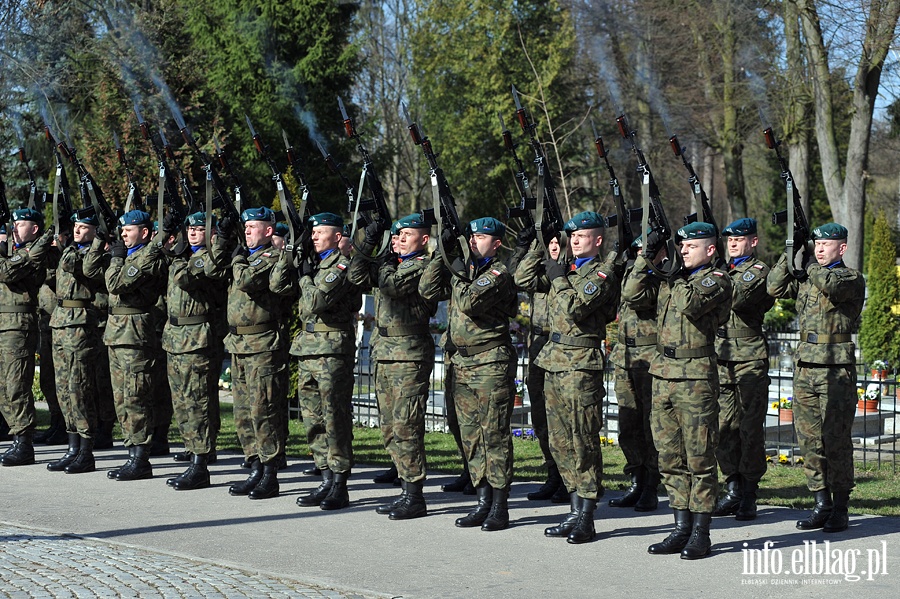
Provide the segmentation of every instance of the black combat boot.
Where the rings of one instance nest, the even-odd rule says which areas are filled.
[[[99,450],[111,449],[114,445],[114,442],[112,433],[114,425],[114,421],[100,421],[97,433],[94,438],[94,444],[93,448]]]
[[[815,507],[807,518],[796,522],[796,527],[801,530],[813,530],[823,528],[830,517],[833,509],[833,504],[830,490],[826,488],[815,492]]]
[[[328,494],[321,502],[320,507],[323,510],[329,511],[342,509],[349,506],[349,495],[347,485],[347,473],[334,473],[333,483]]]
[[[727,478],[725,486],[726,492],[717,502],[711,515],[718,517],[734,515],[741,503],[742,491],[742,477],[738,474],[733,474]]]
[[[309,494],[298,498],[296,502],[298,506],[307,507],[319,506],[328,495],[333,485],[334,477],[334,473],[330,469],[326,468],[321,470],[322,482],[318,487]]]
[[[0,441],[7,441],[12,440],[12,436],[10,434],[10,428],[8,424],[1,414],[0,416]]]
[[[173,454],[173,461],[180,462],[190,462],[192,458],[193,454],[186,449],[184,450]]]
[[[643,492],[646,481],[646,473],[644,468],[640,467],[631,473],[631,485],[622,497],[611,499],[608,503],[610,507],[634,507],[638,502]]]
[[[709,513],[693,513],[693,528],[690,538],[681,553],[681,559],[691,560],[700,559],[710,555],[711,544],[709,531],[712,515]]]
[[[675,528],[662,542],[654,544],[648,547],[648,553],[656,555],[663,555],[680,553],[686,546],[691,536],[693,524],[693,517],[689,510],[684,510],[674,509]]]
[[[427,507],[424,499],[422,482],[409,482],[403,481],[406,495],[401,495],[400,501],[396,504],[394,509],[390,512],[389,519],[394,520],[406,520],[427,516]]]
[[[187,470],[181,475],[175,478],[172,487],[177,490],[192,490],[205,488],[210,486],[210,474],[207,466],[208,460],[208,456],[204,454],[191,454],[191,464]]]
[[[96,469],[93,451],[94,443],[93,439],[83,438],[80,441],[79,452],[74,461],[67,466],[65,470],[66,474],[77,474],[81,473],[92,472]]]
[[[33,432],[29,430],[18,435],[14,435],[13,443],[11,446],[0,459],[1,466],[17,466],[35,464],[35,458],[33,442]]]
[[[229,494],[235,496],[243,496],[247,495],[257,486],[263,475],[263,469],[262,465],[257,457],[253,457],[249,461],[251,471],[248,477],[245,481],[232,484],[229,488]]]
[[[74,461],[79,452],[80,446],[80,437],[78,433],[68,433],[68,447],[67,451],[60,459],[47,464],[47,469],[50,471],[64,471],[68,465]]]
[[[120,471],[121,470],[133,462],[135,453],[135,446],[130,446],[127,448],[128,454],[128,460],[123,465],[118,468],[114,468],[107,471],[107,477],[110,479],[115,479]]]
[[[286,470],[288,467],[288,463],[286,453],[281,453],[274,458],[275,462],[276,468],[280,471]]]
[[[390,514],[395,508],[399,507],[406,498],[408,494],[408,482],[401,480],[401,487],[402,489],[401,494],[390,502],[376,507],[376,513],[384,515]]]
[[[60,416],[60,420],[61,424],[59,426],[52,430],[51,434],[44,440],[44,444],[51,446],[58,445],[64,445],[68,443],[68,437],[66,427],[62,416]]]
[[[579,544],[591,541],[596,536],[594,518],[594,514],[598,500],[592,499],[587,499],[581,498],[580,505],[575,521],[574,525],[567,538],[567,542],[571,544]]]
[[[754,520],[757,516],[757,501],[758,481],[750,481],[745,479],[741,501],[739,506],[735,513],[735,519],[738,521],[747,521]]]
[[[575,524],[581,509],[581,499],[575,491],[569,493],[571,510],[566,516],[561,523],[553,527],[546,528],[544,532],[545,536],[550,537],[568,537]]]
[[[149,448],[149,455],[153,457],[158,457],[167,456],[171,454],[168,438],[169,426],[155,426],[152,435],[152,442]]]
[[[648,469],[646,473],[646,480],[640,497],[634,507],[634,510],[638,512],[648,512],[655,511],[658,507],[658,488],[661,478],[658,471]]]
[[[478,498],[475,509],[466,516],[460,518],[455,521],[455,525],[462,528],[481,526],[487,518],[491,510],[493,495],[493,489],[484,478],[476,488],[476,494]]]
[[[134,446],[134,451],[133,460],[131,460],[123,466],[115,477],[117,481],[129,481],[147,479],[152,478],[153,474],[152,465],[149,460],[150,446],[147,444]]]
[[[445,492],[464,492],[468,484],[471,485],[471,479],[467,464],[465,464],[462,473],[452,482],[445,485],[442,485],[441,490]]]
[[[274,458],[263,465],[263,475],[259,482],[254,489],[249,492],[249,498],[253,500],[266,499],[278,497],[280,489],[277,474],[278,470],[277,465],[277,458]]]
[[[559,470],[554,462],[548,468],[548,479],[542,484],[538,490],[527,494],[527,499],[531,501],[542,500],[550,500],[562,485],[564,486]]]
[[[319,476],[322,474],[322,470],[320,470],[315,464],[310,467],[303,470],[302,473],[309,476]]]
[[[66,432],[63,414],[59,413],[50,412],[50,422],[48,428],[42,431],[36,432],[33,437],[33,442],[36,443],[46,444],[48,439],[55,434],[62,426],[64,434]]]
[[[373,477],[373,482],[381,484],[394,484],[398,479],[398,472],[396,466],[392,465],[389,469],[381,472]]]
[[[492,493],[493,497],[490,512],[481,527],[482,531],[497,531],[506,529],[509,525],[508,498],[509,494],[509,486],[501,489],[494,488]]]
[[[830,516],[824,524],[823,528],[823,532],[840,532],[846,530],[849,525],[848,511],[850,491],[833,491],[833,508]]]

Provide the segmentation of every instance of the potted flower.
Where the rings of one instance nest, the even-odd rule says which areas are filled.
[[[793,423],[793,403],[792,396],[783,397],[778,401],[772,402],[771,406],[778,410],[779,422],[782,423]]]
[[[872,361],[871,368],[871,373],[873,378],[877,380],[883,380],[887,378],[888,374],[888,364],[883,360],[878,360]]]
[[[522,407],[524,403],[525,385],[523,380],[519,379],[514,379],[515,386],[514,407]]]
[[[861,386],[857,388],[858,398],[857,409],[863,416],[867,413],[878,412],[881,393],[881,386],[877,383],[870,383],[865,390]]]

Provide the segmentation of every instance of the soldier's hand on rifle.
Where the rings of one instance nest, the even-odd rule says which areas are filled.
[[[545,272],[547,277],[551,282],[560,277],[565,276],[566,266],[557,262],[552,260],[545,261]]]
[[[4,257],[8,257],[8,242],[7,240],[3,240],[1,241],[0,242],[0,256]]]
[[[180,229],[180,224],[174,214],[165,214],[162,225],[162,231],[166,237],[170,236],[176,233]]]
[[[365,228],[365,244],[374,248],[380,239],[384,230],[382,223],[377,220],[368,224]]]
[[[456,256],[460,254],[456,237],[450,229],[444,229],[441,233],[441,244],[445,253],[449,256]]]
[[[226,238],[232,238],[235,233],[235,224],[231,217],[225,216],[218,223],[217,229],[222,236]]]
[[[520,248],[528,249],[533,241],[536,237],[534,225],[530,225],[520,230],[518,234],[515,247]]]
[[[793,259],[794,270],[795,274],[800,274],[803,279],[811,263],[818,263],[814,260],[812,260],[807,250],[805,245],[801,245],[794,254]]]
[[[53,239],[53,234],[50,229],[34,242],[29,250],[29,257],[35,261],[41,261],[47,254],[51,246]]]
[[[109,248],[109,252],[112,258],[125,258],[127,254],[127,249],[125,245],[123,240],[119,239],[110,244]]]
[[[300,277],[313,276],[315,271],[315,267],[311,260],[302,260],[300,266]]]
[[[664,245],[664,241],[658,231],[654,230],[647,235],[646,241],[643,246],[642,254],[648,261],[653,262]]]

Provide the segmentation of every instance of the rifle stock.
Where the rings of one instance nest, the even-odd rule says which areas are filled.
[[[773,213],[773,224],[787,223],[787,232],[785,245],[788,267],[795,277],[802,278],[805,274],[805,269],[796,267],[794,263],[796,254],[805,249],[805,260],[814,255],[814,246],[810,238],[810,229],[807,218],[802,206],[800,194],[794,183],[794,179],[787,162],[781,154],[779,148],[782,142],[776,139],[772,128],[768,127],[763,132],[767,147],[775,151],[781,168],[781,178],[785,180],[786,196],[786,209]]]

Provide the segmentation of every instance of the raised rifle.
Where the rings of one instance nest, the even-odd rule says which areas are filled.
[[[37,198],[37,186],[34,172],[31,168],[27,159],[24,146],[20,146],[18,149],[18,155],[25,169],[30,182],[29,187],[29,198],[28,207],[41,212],[43,208]]]
[[[1,175],[0,178],[0,224],[7,227],[7,232],[9,233],[8,223],[10,222],[11,214],[6,193],[6,187]]]
[[[282,129],[282,136],[290,170],[297,182],[301,197],[299,209],[291,201],[283,209],[283,213],[286,218],[292,236],[296,236],[294,244],[301,255],[308,256],[312,253],[310,230],[305,226],[305,217],[309,206],[308,202],[310,191],[306,176],[301,167],[300,161],[284,129]]]
[[[702,221],[711,224],[715,228],[716,238],[716,249],[718,256],[718,263],[720,266],[725,264],[726,258],[723,239],[722,238],[721,231],[717,224],[713,215],[709,200],[703,188],[699,178],[696,174],[692,165],[685,156],[686,147],[681,146],[676,135],[672,135],[669,140],[672,150],[676,157],[680,157],[689,175],[688,180],[695,198],[699,202],[701,207]],[[696,212],[684,217],[684,224],[686,225],[697,221],[698,217]]]
[[[137,104],[134,104],[134,109],[143,138],[150,143],[158,162],[159,172],[159,178],[157,198],[157,218],[162,219],[165,205],[172,205],[180,202],[179,197],[178,186],[168,166],[167,153],[157,142],[148,122],[143,119]],[[160,223],[160,229],[157,239],[162,240],[162,223]]]
[[[793,176],[786,161],[781,154],[779,148],[781,142],[775,138],[772,128],[768,127],[763,132],[767,147],[775,151],[781,168],[781,178],[785,181],[786,195],[786,209],[773,213],[773,224],[787,223],[786,240],[785,244],[788,267],[793,275],[798,278],[805,278],[805,263],[798,269],[795,263],[796,254],[804,250],[803,263],[815,254],[814,244],[810,237],[810,228],[802,206],[800,194],[794,183]]]
[[[545,241],[545,235],[552,237],[559,236],[560,246],[565,246],[565,234],[564,230],[565,220],[562,215],[555,189],[555,184],[543,146],[536,134],[537,124],[529,116],[522,104],[514,84],[511,89],[516,109],[516,115],[523,132],[529,136],[531,146],[535,155],[534,163],[537,167],[537,180],[534,212],[535,230],[543,233],[537,235],[548,259],[550,254]],[[562,251],[558,260],[566,261]]]
[[[641,232],[647,232],[648,239],[651,232],[655,232],[666,246],[668,259],[654,269],[654,273],[666,279],[670,279],[678,275],[683,266],[683,261],[675,241],[674,232],[670,226],[663,207],[657,185],[647,162],[636,141],[636,131],[629,128],[626,117],[623,113],[616,120],[620,133],[624,139],[630,143],[633,152],[638,162],[637,171],[641,179],[642,197],[642,219]],[[645,247],[649,241],[645,239]]]
[[[352,215],[356,203],[356,194],[352,182],[347,178],[342,169],[343,165],[337,162],[318,140],[315,140],[315,144],[322,156],[329,170],[340,178],[345,188],[345,193],[348,199],[348,209]],[[368,212],[364,212],[359,217],[364,225],[369,224],[373,220]],[[354,233],[358,227],[358,222],[353,222],[352,229]]]
[[[65,168],[60,152],[67,152],[63,143],[57,143],[50,129],[49,125],[45,125],[45,135],[50,144],[56,160],[56,168],[53,201],[53,209],[54,227],[58,234],[61,230],[60,225],[61,223],[63,228],[68,228],[70,217],[74,210],[71,199],[70,188]]]
[[[240,213],[242,209],[242,182],[235,168],[228,159],[223,148],[220,144],[218,139],[214,134],[213,139],[215,150],[215,156],[218,161],[220,166],[230,182],[234,193],[234,205],[236,212]]]
[[[512,139],[512,134],[506,126],[501,112],[498,111],[498,118],[500,123],[502,136],[506,150],[510,153],[516,165],[515,179],[517,191],[521,199],[516,206],[507,207],[507,218],[521,218],[526,227],[534,227],[535,223],[533,215],[536,205],[536,198],[531,194],[530,185],[524,164],[518,156],[516,150],[518,146]]]
[[[469,233],[468,227],[463,226],[458,214],[456,204],[444,174],[438,163],[430,141],[427,136],[423,136],[418,124],[411,119],[405,102],[402,109],[408,125],[408,129],[415,145],[422,147],[423,153],[429,164],[433,203],[432,209],[423,211],[423,216],[426,221],[436,222],[438,229],[438,247],[443,261],[454,276],[466,281],[471,280],[467,273],[456,270],[451,266],[450,253],[444,246],[443,231],[448,230],[459,246],[464,264],[468,264],[470,260]]]
[[[132,209],[145,209],[144,200],[137,180],[134,176],[131,169],[132,165],[127,157],[117,134],[113,132],[114,143],[117,156],[120,164],[125,171],[129,187],[127,198],[125,204],[124,211],[127,212]]]
[[[617,244],[617,263],[622,266],[630,259],[634,260],[636,252],[632,247],[635,238],[631,224],[635,221],[639,222],[642,214],[641,209],[630,209],[626,207],[619,183],[613,168],[608,159],[608,155],[602,137],[598,133],[595,125],[592,119],[591,123],[595,147],[599,156],[604,162],[609,175],[609,185],[612,191],[617,213],[606,218],[607,227],[617,226],[618,237]]]

